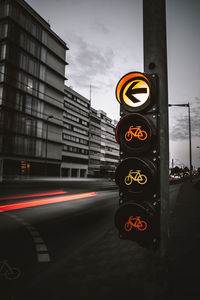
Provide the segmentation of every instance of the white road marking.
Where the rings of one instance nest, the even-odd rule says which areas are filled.
[[[36,229],[36,228],[27,222],[22,218],[14,214],[4,212],[0,210],[0,211],[19,222],[24,226],[26,227],[26,228],[29,232],[31,236],[36,250],[38,263],[39,262],[50,262],[50,258],[47,247],[44,241],[40,235],[40,234]],[[40,253],[40,252],[44,252],[45,253]]]

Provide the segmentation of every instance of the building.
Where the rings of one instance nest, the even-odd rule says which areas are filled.
[[[70,88],[64,85],[64,94],[65,92],[64,101],[63,124],[64,127],[63,132],[63,147],[62,156],[61,173],[63,177],[88,177],[89,149],[89,133],[90,111],[90,101]]]
[[[63,148],[61,169],[62,169],[61,173],[63,177],[113,177],[116,166],[119,160],[119,146],[115,139],[115,126],[111,119],[107,117],[106,113],[100,110],[96,110],[91,107],[90,101],[69,87],[64,86],[65,97],[64,98],[64,104],[63,123],[64,127],[63,134]]]
[[[109,118],[104,111],[99,110],[98,109],[97,114],[100,118],[101,122],[101,148],[100,169],[100,176],[103,177],[109,177],[113,178],[115,173],[115,170],[119,161],[119,146],[117,142],[116,143],[115,135],[116,121],[111,121],[113,120]]]
[[[100,171],[101,159],[101,119],[99,115],[98,116],[98,111],[94,109],[91,106],[90,115],[90,138],[89,157],[88,176],[91,177],[100,177],[101,175]]]
[[[63,125],[62,121],[63,113],[63,101],[64,97],[63,86],[65,78],[65,56],[67,48],[66,43],[57,36],[51,29],[49,24],[23,0],[1,0],[0,3],[0,172],[0,176],[23,175],[60,175],[61,162],[63,149],[62,138]]]

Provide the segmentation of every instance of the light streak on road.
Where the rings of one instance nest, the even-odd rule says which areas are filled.
[[[22,195],[14,196],[4,197],[0,197],[0,200],[10,200],[17,199],[30,198],[37,197],[48,196],[55,195],[66,194],[67,192],[63,190],[57,190],[59,191],[55,191],[43,193],[30,194]]]
[[[71,195],[55,197],[51,198],[39,199],[31,201],[21,202],[12,204],[2,205],[0,207],[0,212],[2,212],[20,209],[37,206],[45,205],[63,202],[73,200],[81,199],[91,197],[93,197],[97,195],[97,192],[89,192],[91,193],[86,193]]]

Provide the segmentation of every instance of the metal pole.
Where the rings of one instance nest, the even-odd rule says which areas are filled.
[[[189,129],[189,155],[190,171],[190,180],[192,183],[192,170],[193,172],[192,167],[192,157],[191,142],[191,126],[190,111],[190,105],[188,101],[188,113]]]
[[[160,201],[161,205],[160,214],[160,254],[163,258],[165,256],[169,234],[168,220],[169,214],[169,150],[168,117],[168,91],[167,68],[166,30],[166,13],[165,0],[143,0],[143,10],[144,54],[144,71],[147,73],[155,73],[158,75],[159,93],[159,103],[160,111],[157,117],[160,129],[160,188],[161,186],[160,195]]]

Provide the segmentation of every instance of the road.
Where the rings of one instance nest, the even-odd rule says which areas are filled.
[[[115,212],[118,207],[118,192],[113,183],[91,181],[81,182],[77,181],[52,183],[44,182],[27,184],[9,185],[1,189],[0,202],[0,218],[1,222],[0,233],[1,242],[0,253],[0,280],[2,300],[45,299],[83,299],[83,297],[100,299],[113,296],[117,299],[139,293],[144,290],[145,267],[144,260],[145,249],[130,241],[119,240],[113,221]],[[176,198],[181,184],[170,186],[170,211],[172,214]]]

